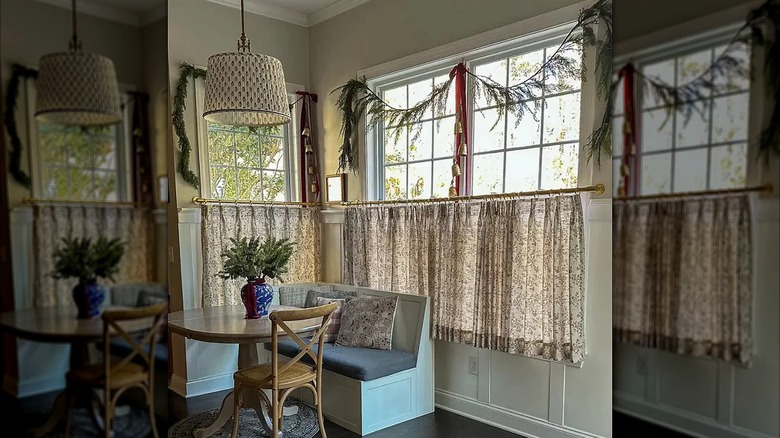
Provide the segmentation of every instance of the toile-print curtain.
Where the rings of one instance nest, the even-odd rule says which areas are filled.
[[[207,205],[202,207],[202,247],[203,251],[202,306],[241,305],[240,290],[245,283],[246,279],[224,280],[217,275],[223,265],[221,254],[230,244],[230,238],[251,237],[261,237],[289,238],[297,244],[288,266],[289,273],[283,276],[284,283],[305,283],[318,282],[320,275],[320,238],[319,209],[299,206],[272,206],[235,204],[233,205]]]
[[[583,322],[584,314],[583,219],[580,194],[537,199],[490,200],[478,202],[353,206],[347,208],[344,229],[344,282],[350,284],[432,296],[433,332],[436,339],[462,343],[511,353],[557,360],[582,361],[585,353]]]
[[[121,205],[36,205],[34,209],[34,240],[36,251],[34,258],[34,306],[68,305],[73,303],[72,290],[78,279],[54,279],[51,275],[54,269],[53,253],[65,237],[86,237],[94,240],[102,236],[109,238],[118,238],[127,244],[125,253],[119,265],[119,271],[114,277],[114,283],[153,281],[154,260],[148,256],[153,253],[152,239],[153,223],[150,210]],[[100,280],[104,284],[109,284],[110,280]]]
[[[643,346],[677,353],[744,363],[750,360],[752,346],[752,253],[750,198],[746,194],[665,200],[617,200],[613,206],[613,313],[614,339]]]

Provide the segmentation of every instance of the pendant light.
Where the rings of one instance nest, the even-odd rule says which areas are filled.
[[[207,121],[227,125],[256,127],[281,125],[289,123],[291,119],[282,64],[278,59],[267,55],[250,53],[251,43],[245,34],[244,15],[244,0],[241,0],[241,35],[237,44],[238,51],[213,55],[208,58],[207,67],[204,117]]]
[[[122,120],[117,79],[114,65],[111,59],[101,55],[84,52],[77,31],[77,20],[76,1],[72,0],[72,24],[73,32],[68,52],[51,53],[40,58],[37,86],[36,111],[35,115],[38,120],[62,125],[95,126],[116,124]]]

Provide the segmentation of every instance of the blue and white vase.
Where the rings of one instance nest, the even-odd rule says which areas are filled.
[[[97,284],[95,280],[88,280],[86,281],[81,281],[73,288],[73,298],[77,307],[79,319],[87,319],[94,318],[100,315],[101,306],[105,298],[105,289],[102,285]]]
[[[273,290],[272,286],[266,283],[264,279],[258,279],[255,283],[255,291],[258,314],[262,317],[268,316],[270,306],[273,299]]]
[[[260,288],[255,279],[248,279],[246,284],[241,288],[241,298],[246,310],[245,319],[255,319],[259,318],[258,309],[258,303],[257,296],[261,293]]]

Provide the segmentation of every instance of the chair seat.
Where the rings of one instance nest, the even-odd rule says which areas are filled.
[[[111,371],[111,377],[110,381],[112,389],[146,381],[148,372],[142,367],[132,362]],[[105,363],[85,366],[71,371],[66,374],[66,379],[70,382],[92,386],[103,386],[105,381]]]
[[[272,363],[266,363],[257,365],[235,372],[234,377],[235,382],[243,385],[261,388],[272,388],[272,379],[270,378],[272,370]],[[314,368],[303,363],[298,362],[282,372],[278,377],[278,388],[287,388],[295,386],[315,380],[316,376],[316,372]],[[278,368],[281,369],[286,362],[279,361]]]

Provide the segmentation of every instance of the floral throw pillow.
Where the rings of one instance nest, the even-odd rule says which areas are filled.
[[[352,291],[335,291],[331,288],[330,290],[324,290],[319,288],[315,290],[308,290],[305,302],[305,307],[307,308],[316,306],[315,302],[317,297],[320,297],[334,299],[343,299],[348,300],[356,296],[356,292]]]
[[[333,303],[337,304],[336,308],[332,313],[324,334],[324,342],[328,343],[336,341],[340,328],[341,322],[341,318],[343,307],[346,301],[345,299],[333,299],[321,297],[316,297],[315,303],[317,307]]]
[[[371,348],[385,350],[391,350],[393,325],[397,301],[397,297],[357,297],[345,302],[341,316],[341,324],[335,344],[339,346]]]

